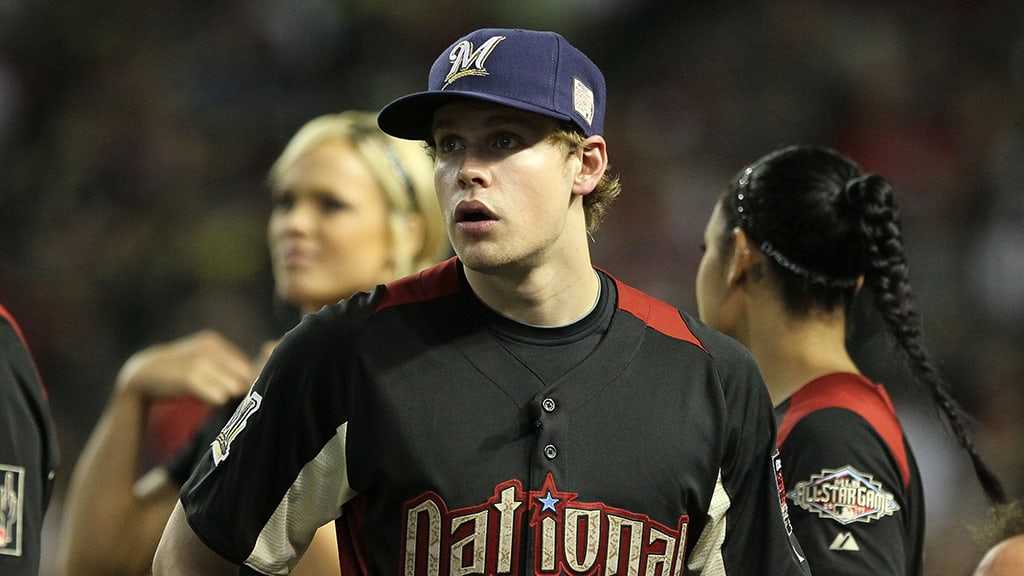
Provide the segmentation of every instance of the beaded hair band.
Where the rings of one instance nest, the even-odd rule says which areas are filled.
[[[375,139],[381,143],[385,151],[390,166],[405,190],[410,201],[410,206],[413,212],[419,209],[419,202],[411,179],[402,162],[392,144],[388,139],[389,137],[375,128],[356,126],[354,130],[356,136],[365,139]]]
[[[391,166],[406,190],[413,211],[417,210],[419,202],[410,178],[406,170],[391,143],[387,141],[385,136],[384,144]]]
[[[781,253],[768,240],[762,240],[758,246],[761,251],[785,269],[805,279],[812,284],[818,284],[832,288],[849,288],[854,287],[858,284],[859,278],[837,278],[830,275],[811,270],[791,260]],[[754,166],[748,166],[739,179],[735,199],[735,208],[741,223],[741,228],[754,235],[755,230],[748,201],[748,194],[750,179],[754,171]]]

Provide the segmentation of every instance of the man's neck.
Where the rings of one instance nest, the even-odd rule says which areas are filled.
[[[600,282],[588,259],[573,267],[556,268],[552,267],[530,269],[525,272],[483,273],[464,268],[467,280],[477,297],[488,306],[505,317],[527,324],[550,327],[566,325],[578,320],[591,311],[600,294]]]

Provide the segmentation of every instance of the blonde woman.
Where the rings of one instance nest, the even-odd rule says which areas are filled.
[[[114,391],[73,472],[64,510],[62,532],[64,570],[70,574],[132,575],[149,573],[155,548],[193,463],[205,455],[212,441],[259,372],[274,343],[270,343],[254,358],[215,331],[205,330],[177,340],[141,350],[128,359],[117,376]],[[293,137],[269,172],[274,205],[268,224],[268,239],[277,296],[307,314],[379,283],[422,269],[448,255],[449,247],[433,191],[431,161],[420,145],[387,136],[377,128],[374,113],[350,111],[311,119]],[[185,395],[219,408],[182,451],[166,463],[137,478],[147,405],[154,400]],[[338,574],[339,568],[333,526],[322,526],[295,574]]]

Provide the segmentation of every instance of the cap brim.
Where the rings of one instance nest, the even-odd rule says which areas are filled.
[[[527,111],[562,120],[572,121],[571,117],[556,113],[548,109],[505,97],[482,93],[463,91],[442,92],[438,91],[416,93],[399,98],[386,105],[378,114],[377,122],[382,131],[398,138],[413,140],[429,140],[433,126],[434,112],[443,105],[456,99],[472,99],[495,103]]]

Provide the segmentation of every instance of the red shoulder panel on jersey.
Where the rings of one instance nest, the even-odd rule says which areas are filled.
[[[778,428],[777,445],[781,447],[786,438],[796,424],[804,417],[819,410],[829,408],[843,408],[858,414],[876,430],[897,460],[905,488],[909,485],[910,475],[902,429],[896,416],[894,407],[884,388],[859,375],[851,373],[837,373],[827,375],[810,382],[791,397],[790,406]]]
[[[428,300],[459,292],[459,281],[456,258],[452,257],[447,260],[425,269],[420,272],[387,283],[385,287],[386,293],[377,307],[377,311],[393,306],[414,302]]]
[[[668,336],[691,343],[707,352],[706,348],[692,332],[676,308],[619,281],[613,277],[617,288],[619,301],[618,308],[634,315],[650,327]]]
[[[24,346],[28,348],[27,342],[24,337],[19,325],[10,313],[0,304],[0,315],[9,323],[16,333]]]

